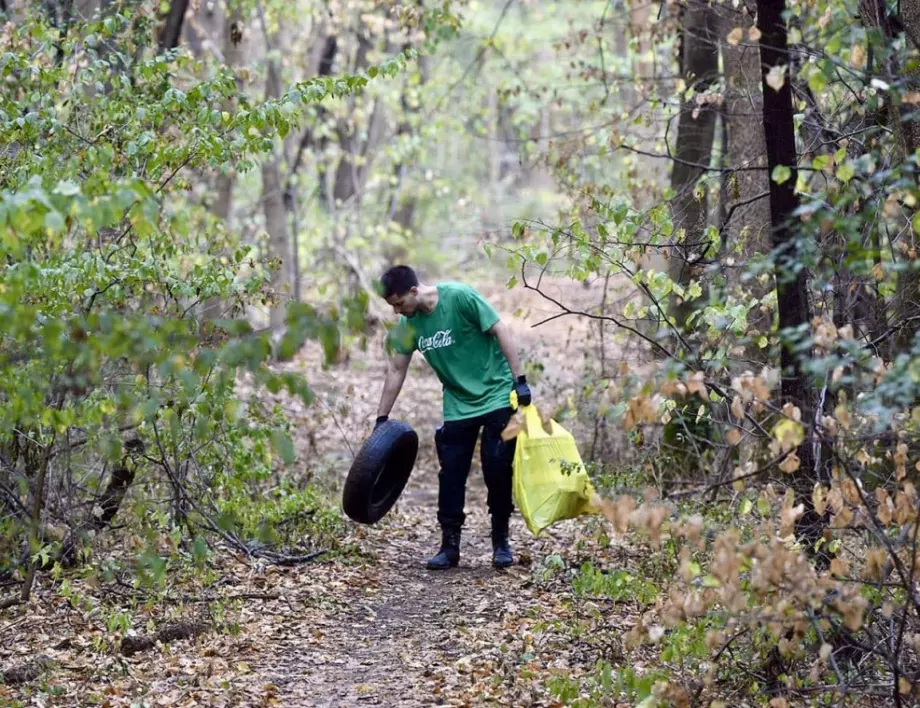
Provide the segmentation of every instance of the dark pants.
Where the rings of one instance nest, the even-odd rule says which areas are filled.
[[[502,408],[477,417],[456,421],[448,421],[436,432],[435,441],[441,468],[439,478],[438,520],[442,527],[460,528],[465,520],[465,489],[477,440],[482,432],[480,450],[481,461],[485,483],[488,491],[487,504],[494,523],[505,523],[513,511],[512,492],[512,468],[516,439],[505,442],[501,439],[501,433],[513,414],[512,408]]]

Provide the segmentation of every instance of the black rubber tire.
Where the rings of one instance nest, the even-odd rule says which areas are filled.
[[[418,450],[418,435],[408,424],[397,420],[388,420],[375,429],[360,449],[352,464],[344,485],[342,504],[344,512],[354,521],[365,524],[372,524],[378,521],[392,508],[404,489],[415,463]]]

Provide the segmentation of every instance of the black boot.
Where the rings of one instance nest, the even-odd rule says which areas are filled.
[[[509,528],[508,519],[498,520],[493,519],[492,526],[493,566],[497,568],[505,568],[513,565],[513,558],[509,544]]]
[[[442,528],[442,540],[439,552],[427,561],[427,568],[433,570],[442,570],[457,566],[459,561],[460,551],[460,540],[461,534],[459,529],[451,528]]]

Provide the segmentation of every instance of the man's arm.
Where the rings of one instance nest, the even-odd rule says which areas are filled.
[[[518,406],[529,406],[532,401],[532,394],[523,374],[515,345],[509,329],[499,320],[487,331],[495,336],[512,372],[514,382],[513,388],[518,398]]]
[[[522,373],[520,363],[516,347],[509,329],[503,322],[498,321],[487,331],[494,335],[498,341],[500,347],[507,360],[513,376],[516,380]]]
[[[377,413],[378,420],[388,416],[400,392],[406,377],[412,354],[404,354],[396,352],[390,360]]]

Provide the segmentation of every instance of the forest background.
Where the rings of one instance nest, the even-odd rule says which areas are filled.
[[[920,280],[916,106],[920,105],[920,4],[915,0],[566,1],[51,0],[35,3],[0,0],[0,557],[1,621],[14,635],[0,696],[11,701],[117,701],[116,695],[144,695],[123,658],[190,637],[243,631],[247,600],[279,600],[266,591],[221,592],[230,580],[292,568],[300,579],[377,565],[382,536],[345,522],[337,506],[344,470],[371,423],[383,364],[382,339],[394,316],[375,293],[375,279],[388,264],[410,262],[427,280],[460,279],[481,287],[515,325],[538,406],[573,431],[605,505],[603,516],[569,522],[527,554],[521,582],[546,594],[531,610],[542,617],[495,659],[463,667],[491,698],[553,705],[915,705],[920,699],[920,595],[917,582]],[[437,388],[421,363],[398,412],[423,433],[420,489],[433,485],[428,437],[437,415]],[[49,639],[65,618],[88,640]],[[175,677],[169,687],[190,702],[194,690]],[[572,642],[580,649],[560,664],[553,655]]]

